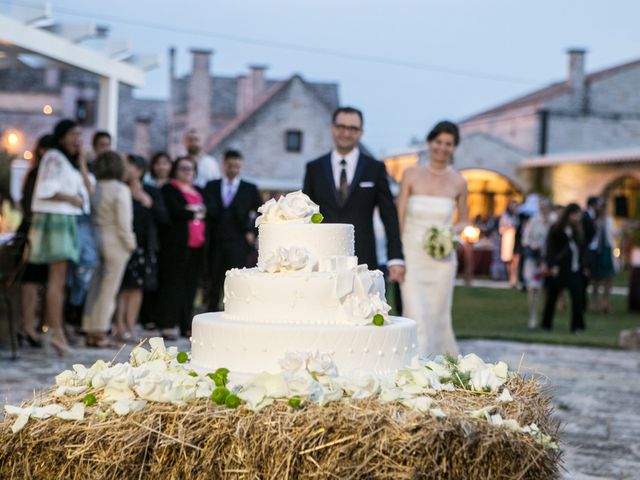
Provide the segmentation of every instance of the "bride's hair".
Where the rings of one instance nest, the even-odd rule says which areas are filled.
[[[451,134],[454,138],[454,145],[457,146],[460,141],[460,136],[458,126],[454,123],[450,121],[444,121],[438,122],[428,134],[425,141],[429,142],[435,139],[439,134],[444,133]]]

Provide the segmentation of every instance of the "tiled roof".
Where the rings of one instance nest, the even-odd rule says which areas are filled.
[[[567,81],[561,81],[550,84],[546,87],[539,89],[487,110],[473,115],[462,120],[461,123],[464,123],[490,116],[514,109],[526,106],[535,106],[555,97],[559,95],[569,93],[571,89]],[[630,62],[605,69],[586,75],[586,80],[587,84],[636,67],[640,67],[640,59]]]
[[[236,117],[221,129],[214,133],[207,143],[207,151],[213,150],[219,143],[230,135],[245,122],[250,118],[273,98],[278,92],[282,90],[285,85],[289,84],[291,80],[278,82],[266,90],[257,100],[253,107]]]

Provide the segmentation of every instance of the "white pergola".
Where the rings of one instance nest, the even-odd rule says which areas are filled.
[[[21,55],[35,55],[49,62],[56,62],[93,73],[99,76],[99,95],[97,109],[97,128],[112,133],[114,146],[117,141],[118,94],[120,83],[139,88],[144,85],[144,71],[157,66],[156,56],[136,56],[131,53],[129,43],[105,38],[104,31],[94,23],[78,24],[59,24],[52,19],[50,3],[46,3],[39,8],[14,7],[10,15],[0,15],[0,59],[6,61],[13,58],[17,59]],[[81,43],[91,38],[103,38],[102,50],[89,48]]]

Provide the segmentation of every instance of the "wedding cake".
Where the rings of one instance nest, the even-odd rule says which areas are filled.
[[[323,224],[319,208],[303,192],[294,192],[277,200],[271,199],[258,209],[259,255],[257,268],[229,270],[226,274],[224,289],[224,312],[209,312],[194,317],[192,328],[192,364],[196,367],[211,369],[223,367],[242,374],[254,374],[262,371],[275,372],[281,370],[281,362],[288,354],[307,353],[334,363],[340,374],[364,373],[389,374],[407,365],[417,353],[416,325],[413,320],[388,315],[390,308],[386,302],[384,278],[380,270],[371,271],[354,256],[354,227],[347,224]]]

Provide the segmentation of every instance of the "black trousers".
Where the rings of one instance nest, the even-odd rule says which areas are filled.
[[[209,311],[221,311],[222,295],[226,271],[233,268],[243,268],[246,264],[248,252],[248,246],[243,237],[242,239],[212,243],[209,250],[210,272]]]
[[[183,262],[173,262],[169,265],[160,265],[159,274],[159,284],[157,294],[156,322],[159,329],[167,329],[179,326],[182,335],[188,334],[191,330],[194,302],[203,259],[204,248],[189,248],[186,258]]]
[[[557,301],[560,294],[565,288],[568,289],[571,299],[571,319],[570,330],[573,332],[585,329],[584,316],[585,292],[584,286],[585,282],[584,275],[580,272],[572,272],[568,276],[559,278],[549,278],[546,290],[546,298],[542,322],[542,328],[551,330]]]

